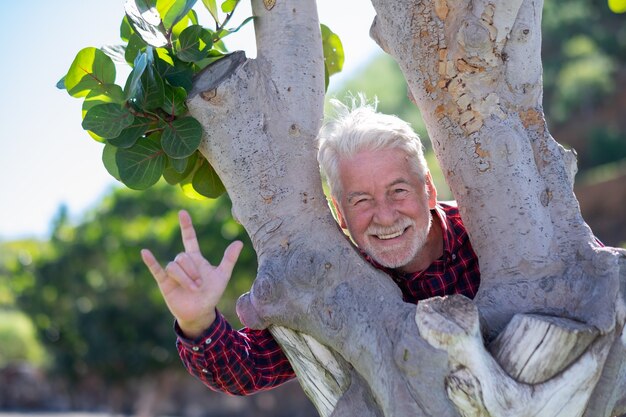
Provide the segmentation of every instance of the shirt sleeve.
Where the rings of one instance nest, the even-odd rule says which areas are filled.
[[[180,357],[186,369],[212,390],[224,392],[233,395],[247,395],[260,391],[267,390],[282,384],[294,378],[295,374],[288,360],[268,330],[255,330],[244,328],[238,331],[234,330],[226,320],[221,313],[217,312],[215,321],[201,336],[193,340],[185,338],[177,323],[175,323],[175,331],[177,335],[177,349]]]

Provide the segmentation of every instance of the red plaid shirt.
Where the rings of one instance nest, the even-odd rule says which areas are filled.
[[[216,321],[198,339],[190,340],[185,338],[176,324],[175,329],[178,337],[177,348],[184,365],[191,374],[197,377],[211,389],[237,395],[245,395],[275,387],[295,377],[294,371],[278,344],[267,330],[253,330],[246,327],[236,332],[218,311]],[[443,256],[432,263],[426,270],[410,274],[401,274],[381,267],[366,256],[366,259],[379,269],[385,270],[400,287],[405,301],[414,303],[427,298],[455,294],[462,294],[473,299],[478,289],[480,277],[477,258],[472,248],[457,209],[454,205],[439,203],[433,213],[439,220],[443,231]]]

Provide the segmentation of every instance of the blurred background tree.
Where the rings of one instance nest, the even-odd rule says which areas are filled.
[[[48,243],[31,240],[0,243],[0,369],[15,362],[27,362],[37,366],[49,365],[49,358],[46,354],[33,323],[30,312],[23,311],[17,303],[16,298],[25,288],[33,285],[33,275],[27,271],[32,265],[34,258],[39,258],[48,247]]]
[[[233,309],[237,297],[249,289],[256,272],[256,256],[242,227],[231,218],[229,200],[226,195],[216,200],[189,200],[179,188],[162,184],[144,192],[116,189],[76,224],[72,224],[63,206],[53,221],[53,232],[48,242],[5,242],[0,268],[0,367],[16,361],[28,361],[39,366],[47,365],[50,374],[59,375],[77,385],[95,376],[106,385],[113,385],[171,368],[182,369],[174,345],[173,320],[163,301],[157,286],[139,257],[140,248],[150,247],[159,259],[168,259],[182,250],[177,212],[181,208],[188,209],[194,220],[202,249],[210,262],[218,262],[227,244],[234,239],[244,240],[245,246],[220,308],[234,324],[239,324]]]
[[[173,322],[152,279],[139,257],[139,249],[150,247],[158,259],[170,259],[182,249],[176,212],[183,207],[191,212],[203,252],[213,262],[217,262],[227,244],[234,239],[243,239],[245,246],[220,308],[234,325],[239,324],[233,309],[237,297],[248,290],[256,273],[256,257],[242,228],[231,219],[228,196],[213,200],[191,200],[175,187],[160,184],[146,191],[114,190],[78,221],[72,221],[63,206],[58,211],[49,240],[0,242],[0,369],[16,363],[26,362],[79,383],[87,376],[96,376],[111,385],[143,375],[149,376],[164,369],[181,369],[174,345]],[[545,2],[543,20],[544,102],[551,133],[561,143],[578,151],[580,168],[576,189],[583,214],[599,238],[609,245],[625,245],[626,213],[623,207],[626,196],[626,44],[625,16],[612,13],[605,5],[579,0],[554,0]],[[451,198],[431,151],[427,133],[418,111],[408,98],[404,80],[395,62],[381,52],[355,76],[329,95],[343,100],[348,93],[364,92],[369,97],[378,97],[380,111],[397,115],[410,122],[424,140],[441,199]]]
[[[626,96],[626,26],[625,17],[611,12],[606,6],[580,0],[571,1],[555,0],[544,3],[543,32],[544,105],[553,134],[561,143],[575,147],[579,152],[579,167],[581,171],[604,163],[617,161],[626,158],[626,119],[620,116],[625,106],[615,106],[614,99]],[[359,75],[348,81],[331,94],[340,99],[357,92],[364,92],[370,97],[377,96],[380,102],[379,109],[384,112],[394,114],[410,122],[416,131],[425,141],[426,147],[430,146],[425,126],[418,112],[407,96],[407,88],[398,66],[389,56],[380,53]],[[584,139],[569,134],[561,136],[557,132],[572,124],[580,125],[581,116],[586,127],[580,134]],[[604,122],[610,117],[611,123]],[[589,147],[592,151],[586,152]]]

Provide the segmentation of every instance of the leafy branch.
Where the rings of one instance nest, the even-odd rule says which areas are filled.
[[[104,143],[102,162],[109,173],[130,188],[140,190],[151,187],[162,177],[172,185],[179,184],[190,197],[217,197],[226,190],[214,170],[198,151],[204,129],[188,112],[186,102],[195,74],[229,53],[221,39],[236,32],[254,18],[250,16],[235,28],[227,28],[240,0],[223,0],[220,7],[223,19],[218,11],[216,0],[201,0],[215,22],[214,31],[199,24],[195,7],[197,0],[126,0],[125,14],[120,27],[120,36],[124,44],[100,48],[88,47],[78,52],[66,75],[58,82],[57,87],[66,90],[71,96],[84,99],[82,109],[82,126],[95,140]],[[343,49],[337,36],[322,24],[327,77],[341,70],[343,63]],[[123,87],[116,84],[116,61],[132,67]]]

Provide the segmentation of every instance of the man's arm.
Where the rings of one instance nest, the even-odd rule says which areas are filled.
[[[142,258],[156,281],[169,309],[176,319],[177,347],[186,368],[213,389],[241,395],[276,386],[294,376],[291,366],[269,332],[244,329],[240,332],[235,331],[217,311],[216,306],[223,294],[243,245],[238,240],[227,247],[220,265],[213,266],[202,256],[190,216],[186,211],[180,211],[179,216],[184,252],[180,253],[163,269],[151,252],[146,249],[141,251]]]
[[[294,378],[295,374],[289,362],[279,346],[267,330],[255,330],[244,328],[238,331],[234,330],[218,311],[215,322],[199,337],[192,340],[183,336],[178,325],[175,330],[178,335],[177,346],[180,357],[186,369],[213,390],[235,395],[246,395],[275,387]]]

